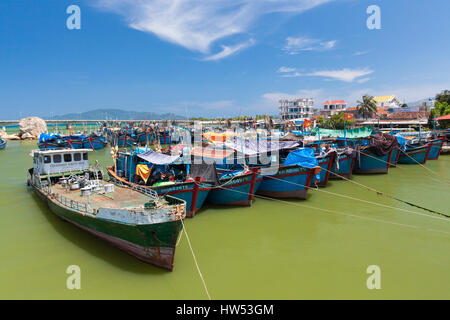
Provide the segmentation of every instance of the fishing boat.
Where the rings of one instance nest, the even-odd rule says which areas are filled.
[[[355,159],[352,154],[352,149],[345,149],[343,150],[338,150],[336,157],[338,157],[338,161],[333,161],[331,169],[331,173],[329,179],[350,179],[351,175],[352,175]]]
[[[33,151],[33,160],[34,166],[28,172],[28,183],[36,193],[48,206],[53,213],[62,219],[100,238],[145,262],[169,270],[173,269],[175,249],[177,240],[182,228],[182,220],[185,216],[185,202],[170,196],[159,197],[156,193],[150,190],[138,190],[106,183],[103,179],[99,166],[90,167],[88,160],[88,149],[68,150],[38,151]]]
[[[326,187],[328,183],[332,167],[336,154],[336,152],[331,152],[323,155],[317,154],[316,155],[316,156],[318,160],[319,167],[321,168],[320,174],[319,175],[320,177],[317,182],[317,180],[313,180],[311,183],[312,186],[315,183],[319,187]]]
[[[38,145],[38,146],[40,150],[57,150],[69,148],[69,144],[67,140],[63,139],[62,135],[56,134],[43,133],[39,136]]]
[[[207,198],[207,201],[212,204],[218,205],[237,206],[252,206],[254,195],[258,190],[263,179],[258,168],[253,168],[250,170],[239,170],[235,171],[231,170],[217,170],[219,177],[219,185],[211,188]]]
[[[356,145],[357,158],[355,162],[354,173],[365,174],[387,174],[391,164],[393,151],[400,147],[398,140],[395,136],[385,133],[371,135],[370,139],[365,139],[361,140],[361,143]]]
[[[6,140],[0,138],[0,150],[4,150],[5,149],[7,144]]]
[[[428,144],[420,146],[407,146],[407,147],[405,151],[401,151],[398,161],[398,163],[403,164],[425,164],[428,158],[432,145],[433,144],[429,143]]]
[[[118,152],[113,155],[114,166],[107,167],[108,174],[112,181],[117,184],[132,187],[139,187],[146,190],[152,190],[161,195],[170,195],[180,199],[186,202],[186,213],[187,217],[192,218],[202,207],[211,189],[211,183],[206,181],[207,177],[194,165],[187,164],[181,161],[181,155],[172,156],[156,152],[152,150],[146,150],[137,148],[132,152]],[[155,184],[150,179],[158,172],[169,172],[172,170],[179,170],[177,175],[182,177],[172,181],[165,181],[157,180]],[[136,183],[136,176],[140,180],[142,184]],[[146,185],[146,183],[152,183],[151,185]],[[190,173],[193,179],[189,177]]]
[[[226,142],[226,145],[237,152],[235,155],[239,157],[246,156],[246,166],[260,170],[262,180],[259,186],[257,184],[256,194],[274,198],[292,198],[305,199],[314,171],[308,167],[304,167],[298,157],[289,156],[292,150],[296,148],[300,145],[298,141],[273,141],[269,138],[268,140],[244,140],[238,139]],[[266,160],[271,159],[270,164],[261,164],[262,159]],[[290,160],[293,159],[291,163],[285,162]],[[246,167],[241,165],[241,169]],[[262,154],[264,158],[260,158]]]
[[[384,174],[388,173],[389,168],[392,155],[392,150],[383,155],[377,155],[374,151],[370,150],[370,147],[363,147],[360,151],[359,159],[356,160],[356,164],[354,168],[354,173],[365,174],[383,173]]]
[[[94,133],[93,133],[89,135],[83,140],[83,147],[89,149],[95,150],[99,150],[104,148],[108,145],[107,144],[106,138],[102,135]]]
[[[442,138],[430,140],[429,143],[431,144],[431,148],[429,153],[428,155],[428,159],[426,160],[438,160],[439,156],[440,156],[445,139],[445,137],[440,137]]]
[[[312,178],[314,174],[314,170],[309,168],[303,167],[299,165],[281,165],[275,174],[267,175],[263,175],[263,180],[256,193],[265,196],[275,198],[289,198],[306,199],[307,192]]]

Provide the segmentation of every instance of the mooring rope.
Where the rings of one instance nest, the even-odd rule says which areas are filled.
[[[187,241],[192,255],[198,272],[203,284],[206,294],[207,295],[209,300],[212,300],[206,285],[206,283],[203,276],[201,271],[191,244],[186,228],[183,220],[181,220],[183,227],[184,232],[186,236]]]
[[[312,190],[315,190],[333,195],[350,199],[375,205],[383,207],[406,212],[415,214],[432,218],[446,221],[450,221],[449,220],[442,218],[429,215],[409,210],[401,208],[394,207],[387,205],[379,203],[354,197],[341,194],[329,191],[324,190],[319,188],[315,188]],[[278,180],[284,182],[294,185],[300,186],[302,187],[306,187],[305,185],[299,184],[294,182],[288,181],[273,177],[270,177],[270,179]],[[417,207],[423,209],[419,206],[415,206]]]
[[[400,167],[398,163],[396,164],[389,162],[383,160],[375,157],[368,154],[364,154],[364,155],[379,161],[390,165],[391,166],[395,166],[396,168],[405,169],[407,169],[401,166]],[[426,177],[432,180],[440,183],[444,183],[449,184],[450,182],[446,181],[442,181],[432,177],[428,175],[426,175]],[[412,158],[415,161],[419,164],[426,169],[428,169],[428,168],[424,166]],[[400,150],[399,148],[399,152],[403,152]],[[434,173],[433,170],[432,172]],[[429,170],[431,170],[430,168]]]
[[[406,227],[416,229],[422,229],[427,231],[441,233],[450,235],[450,232],[439,230],[427,228],[423,228],[423,227],[400,223],[378,219],[351,214],[341,212],[333,210],[325,209],[312,206],[289,202],[284,200],[277,199],[259,195],[253,194],[253,196],[259,198],[274,201],[280,202],[282,203],[300,207],[305,207],[311,209],[322,211],[329,213],[333,213],[345,216],[356,218],[388,224]],[[232,189],[228,189],[228,190],[239,193],[244,194],[248,194],[248,193]]]

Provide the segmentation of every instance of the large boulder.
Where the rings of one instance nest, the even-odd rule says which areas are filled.
[[[38,139],[41,133],[43,133],[47,132],[47,127],[46,123],[43,119],[36,117],[29,117],[27,118],[21,119],[19,122],[19,131],[20,129],[19,135],[21,139]]]

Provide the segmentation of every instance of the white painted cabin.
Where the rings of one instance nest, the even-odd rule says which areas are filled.
[[[68,173],[78,171],[89,170],[88,153],[93,150],[89,149],[65,149],[63,150],[50,150],[44,151],[36,150],[32,152],[34,172],[39,175],[43,175],[63,173]]]

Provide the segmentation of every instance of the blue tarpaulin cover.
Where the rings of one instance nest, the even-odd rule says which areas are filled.
[[[317,158],[315,157],[314,150],[313,148],[300,148],[296,150],[291,152],[290,152],[284,163],[285,166],[292,165],[297,165],[308,168],[315,168],[319,167],[319,163]],[[316,174],[316,179],[319,180],[320,178],[320,173]]]
[[[405,137],[402,136],[398,134],[396,136],[398,142],[401,147],[401,148],[404,152],[406,149],[406,141]]]
[[[61,135],[57,134],[41,133],[39,137],[39,142],[43,142],[50,141],[56,139],[61,139]]]

